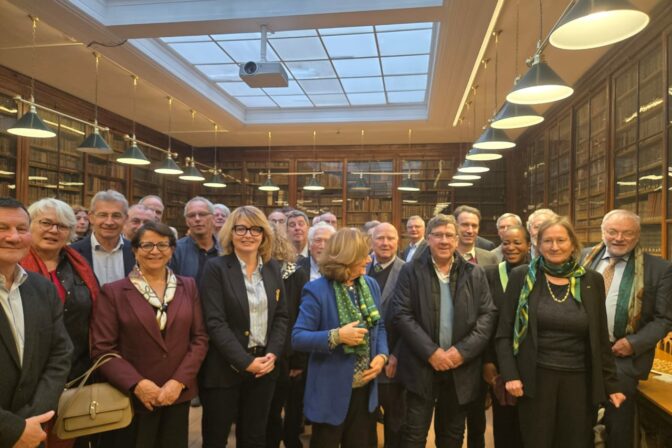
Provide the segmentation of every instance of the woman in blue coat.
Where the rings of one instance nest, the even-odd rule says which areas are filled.
[[[368,448],[368,435],[375,418],[374,411],[378,404],[376,377],[380,374],[388,359],[387,339],[384,324],[379,312],[380,291],[376,281],[364,275],[366,266],[370,262],[369,247],[364,236],[357,229],[343,228],[331,237],[319,261],[322,277],[307,284],[304,288],[298,317],[292,333],[292,343],[294,350],[310,353],[304,403],[304,414],[313,423],[310,447],[333,448]]]

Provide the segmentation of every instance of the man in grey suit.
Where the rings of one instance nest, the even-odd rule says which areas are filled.
[[[434,409],[436,408],[435,429],[437,447],[462,447],[464,426],[468,405],[479,397],[482,380],[482,355],[494,330],[496,310],[491,297],[484,271],[480,266],[467,262],[455,252],[458,242],[456,220],[451,216],[440,214],[430,220],[427,226],[428,249],[420,257],[405,264],[399,275],[392,304],[393,308],[392,325],[401,337],[398,355],[397,376],[407,389],[407,413],[402,446],[424,448]]]
[[[406,226],[408,236],[410,240],[409,245],[404,249],[400,255],[403,261],[408,262],[415,258],[419,257],[422,252],[426,249],[425,230],[425,221],[419,216],[415,215],[408,218]]]
[[[396,256],[398,248],[398,233],[395,227],[389,223],[384,222],[373,228],[372,237],[373,259],[367,270],[367,274],[375,279],[381,288],[380,311],[386,322],[392,317],[390,302],[394,293],[399,273],[404,265],[403,260]],[[395,380],[397,361],[394,348],[399,338],[392,332],[388,332],[388,345],[390,352],[388,363],[383,372],[378,378],[378,387],[379,401],[384,411],[384,438],[385,448],[400,447],[405,405],[403,397],[403,386]]]
[[[0,447],[35,447],[47,438],[42,426],[52,418],[70,369],[70,358],[73,348],[63,323],[62,304],[52,283],[38,274],[27,272],[17,264],[28,252],[31,244],[30,219],[25,207],[19,202],[10,198],[0,198],[0,410]]]
[[[621,389],[628,399],[618,408],[607,402],[605,418],[607,433],[607,447],[632,447],[634,442],[634,420],[638,380],[647,379],[652,365],[656,345],[672,328],[672,310],[670,297],[672,290],[672,266],[669,262],[643,252],[639,245],[640,227],[640,217],[627,210],[617,209],[605,214],[601,225],[603,242],[592,248],[585,249],[583,264],[601,273],[605,280],[607,323]]]
[[[483,266],[497,264],[498,262],[496,256],[487,250],[480,248],[476,245],[480,227],[481,215],[480,211],[476,208],[465,205],[461,205],[455,209],[453,214],[457,223],[459,240],[457,250],[468,262]]]

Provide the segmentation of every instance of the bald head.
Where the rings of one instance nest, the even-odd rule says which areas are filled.
[[[377,262],[383,264],[392,260],[396,255],[398,248],[398,233],[396,228],[389,223],[384,222],[373,228],[373,236],[372,246]]]

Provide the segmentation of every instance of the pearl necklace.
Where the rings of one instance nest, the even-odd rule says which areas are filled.
[[[554,293],[547,278],[546,277],[546,282],[548,290],[553,300],[558,303],[562,303],[566,301],[569,296],[570,289],[570,285],[568,282],[567,286],[567,289],[563,297],[560,299],[557,298]]]

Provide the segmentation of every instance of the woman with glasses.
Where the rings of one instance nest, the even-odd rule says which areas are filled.
[[[89,348],[89,322],[91,317],[93,304],[99,293],[99,287],[92,269],[83,257],[69,246],[75,236],[76,216],[69,205],[57,199],[47,198],[33,203],[28,209],[31,220],[30,228],[32,239],[31,250],[20,263],[24,269],[41,274],[53,282],[64,307],[64,323],[74,347],[71,359],[71,369],[67,380],[77,378],[90,367]],[[49,433],[50,446],[56,446],[56,435]],[[58,446],[70,446],[72,442],[59,442]]]
[[[210,336],[211,346],[199,376],[200,396],[203,409],[202,425],[203,447],[225,447],[232,423],[237,422],[237,447],[265,447],[267,421],[277,375],[275,361],[283,352],[288,322],[283,281],[279,263],[272,259],[273,233],[264,214],[254,206],[244,206],[236,209],[228,218],[219,235],[223,256],[209,260],[205,266],[200,287],[206,324]]]
[[[304,402],[304,414],[313,423],[310,447],[315,448],[366,448],[370,447],[369,432],[375,421],[374,411],[378,405],[378,392],[376,380],[388,360],[387,336],[380,312],[380,290],[376,281],[365,275],[367,264],[371,262],[369,254],[370,247],[364,234],[354,228],[344,228],[332,235],[318,261],[323,276],[305,285],[298,316],[292,332],[292,349],[310,353]]]
[[[91,331],[92,355],[94,359],[108,353],[118,353],[122,358],[115,358],[104,364],[100,370],[105,379],[120,390],[131,392],[135,414],[132,422],[128,427],[102,434],[101,447],[164,447],[187,448],[189,401],[198,394],[196,377],[207,351],[208,339],[203,320],[196,282],[190,277],[176,276],[168,266],[176,244],[172,230],[165,224],[149,222],[139,228],[131,242],[137,263],[126,278],[104,285],[100,299],[95,304]]]
[[[578,264],[581,246],[571,224],[565,217],[556,216],[545,221],[539,228],[537,235],[537,247],[539,254],[529,265],[524,264],[511,270],[503,302],[499,308],[500,315],[496,339],[496,348],[500,371],[507,392],[516,397],[523,445],[537,448],[566,447],[587,448],[593,446],[593,425],[596,419],[595,406],[609,399],[617,408],[626,397],[620,392],[609,340],[605,306],[605,290],[602,275]]]

